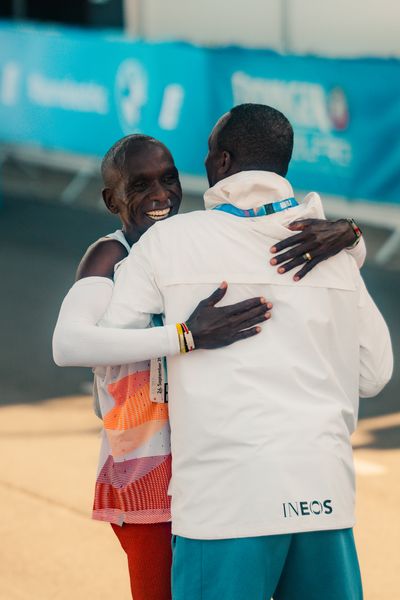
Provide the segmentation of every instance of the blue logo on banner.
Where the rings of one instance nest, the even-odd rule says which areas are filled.
[[[136,60],[132,59],[126,59],[120,65],[116,73],[115,86],[115,94],[118,113],[123,131],[128,134],[135,130],[139,126],[142,119],[142,110],[148,100],[148,76],[142,64]]]

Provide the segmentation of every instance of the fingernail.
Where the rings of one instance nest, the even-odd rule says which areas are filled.
[[[257,333],[260,333],[262,329],[260,328],[262,327],[257,326],[256,329]]]
[[[277,259],[274,258],[270,260],[270,264],[272,265],[276,265],[277,263]]]
[[[281,274],[285,273],[285,269],[282,267],[281,266],[278,270],[279,273]]]
[[[299,276],[294,276],[293,278],[295,282],[296,280],[296,282],[300,280],[300,277]]]
[[[220,289],[225,289],[227,286],[227,282],[225,281],[223,281],[219,286]]]
[[[270,252],[273,253],[275,253],[277,251],[275,246],[274,246],[270,248]]]
[[[268,313],[265,313],[265,318],[268,319],[271,317],[271,313],[270,312],[266,312]]]
[[[267,301],[266,300],[264,297],[260,297],[260,303],[262,304],[266,304]]]
[[[268,309],[272,309],[273,305],[273,304],[269,302],[267,305]]]

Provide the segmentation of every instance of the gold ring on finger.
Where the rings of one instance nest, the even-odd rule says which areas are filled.
[[[307,252],[303,255],[304,260],[309,261],[313,260],[312,259],[311,253]]]

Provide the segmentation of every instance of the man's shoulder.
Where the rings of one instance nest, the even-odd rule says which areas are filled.
[[[193,236],[195,231],[202,227],[201,224],[207,217],[207,211],[200,210],[173,216],[163,221],[156,223],[145,232],[137,244],[134,245],[130,254],[132,258],[139,252],[155,252],[159,254],[160,245],[166,251],[180,241],[184,240],[188,236]]]
[[[157,223],[154,227],[161,231],[166,227],[173,228],[179,228],[193,222],[197,222],[201,220],[207,219],[209,217],[210,211],[201,210],[198,210],[179,214]]]
[[[153,239],[159,238],[160,239],[167,238],[174,234],[180,235],[178,232],[184,232],[188,229],[198,226],[199,223],[203,223],[208,220],[210,211],[199,210],[173,216],[163,221],[157,223],[144,235],[153,237]]]
[[[102,237],[92,244],[88,248],[81,260],[76,273],[76,279],[78,280],[86,277],[95,276],[105,277],[113,279],[114,269],[115,265],[122,260],[128,255],[128,251],[118,240],[107,237]]]

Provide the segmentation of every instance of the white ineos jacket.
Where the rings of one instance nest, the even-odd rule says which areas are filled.
[[[168,358],[173,470],[171,485],[173,532],[184,537],[206,539],[241,537],[351,527],[354,522],[354,474],[350,436],[356,426],[359,396],[377,395],[392,374],[392,352],[387,325],[367,292],[353,257],[343,252],[318,266],[297,284],[292,273],[281,275],[267,262],[266,249],[289,234],[285,226],[297,218],[323,218],[321,202],[314,193],[302,205],[266,217],[244,218],[213,210],[179,215],[155,226],[141,238],[117,273],[114,293],[103,324],[120,327],[147,326],[151,314],[164,313],[168,324],[189,316],[196,305],[224,279],[229,283],[225,304],[261,294],[274,303],[273,314],[259,335],[229,347],[212,351],[200,351]],[[269,172],[242,172],[222,181],[205,194],[206,209],[227,202],[244,209],[293,196],[289,181]]]
[[[173,472],[171,485],[173,533],[199,539],[242,537],[350,527],[354,524],[354,474],[350,436],[356,426],[359,396],[374,396],[385,386],[392,373],[392,353],[388,328],[366,289],[354,259],[346,251],[322,263],[297,284],[292,273],[281,275],[269,264],[267,248],[288,235],[287,225],[297,218],[324,218],[319,196],[311,193],[302,205],[265,217],[244,218],[213,210],[179,215],[152,227],[135,246],[117,273],[114,292],[103,323],[107,327],[147,327],[151,314],[164,313],[167,325],[188,317],[200,300],[210,294],[223,279],[230,285],[223,303],[231,303],[261,294],[274,303],[273,314],[259,335],[222,349],[168,357]],[[294,194],[288,181],[274,174],[254,171],[240,173],[224,180],[206,193],[206,209],[228,202],[244,209],[289,198]]]

